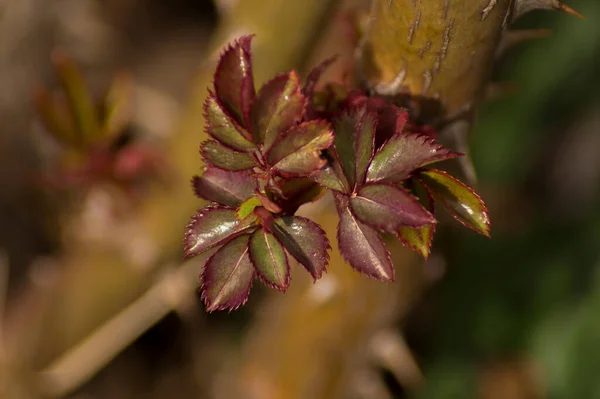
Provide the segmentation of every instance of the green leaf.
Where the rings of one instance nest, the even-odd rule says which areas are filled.
[[[277,218],[272,226],[273,232],[291,256],[303,266],[311,275],[315,281],[320,278],[325,270],[329,260],[329,256],[328,251],[330,248],[329,242],[324,231],[317,224],[306,218],[295,216]]]
[[[258,186],[257,180],[252,176],[243,172],[238,172],[228,171],[213,167],[207,167],[202,176],[195,176],[192,181],[194,192],[198,197],[207,200],[216,202],[220,204],[232,207],[237,207],[245,200],[253,195]]]
[[[340,252],[346,261],[356,270],[369,276],[386,281],[394,281],[394,277],[395,271],[386,246],[376,230],[358,220],[350,210],[347,197],[338,193],[333,193],[340,218],[337,237]]]
[[[401,227],[397,234],[398,237],[405,246],[422,255],[426,260],[430,253],[430,252],[436,225],[434,224],[416,228],[408,227]],[[433,198],[429,192],[416,180],[411,180],[415,186],[413,189],[419,197],[421,202],[430,213],[434,215],[435,208]]]
[[[228,112],[237,122],[249,126],[249,121],[250,108],[255,96],[255,90],[253,81],[251,55],[251,44],[252,36],[243,36],[237,40],[224,51],[220,58],[215,74],[214,80],[215,94]]]
[[[184,239],[184,249],[185,259],[198,255],[209,249],[222,244],[246,230],[252,228],[255,224],[255,219],[249,218],[242,222],[237,218],[235,210],[217,206],[210,206],[200,210],[193,216],[187,227]]]
[[[289,285],[290,277],[290,267],[284,249],[274,235],[263,229],[259,229],[252,234],[249,245],[250,249],[250,258],[256,270],[258,275],[265,284],[270,287],[281,291],[285,291]]]
[[[328,162],[319,170],[310,175],[319,185],[337,191],[345,193],[350,193],[351,189],[350,184],[341,165],[336,149],[331,146],[324,154]]]
[[[373,155],[374,147],[374,141],[376,122],[376,115],[368,112],[364,108],[359,110],[354,110],[349,113],[345,113],[338,119],[334,122],[335,140],[335,146],[344,171],[349,182],[352,187],[363,184],[365,179],[366,171]]]
[[[303,123],[297,126],[290,128],[273,146],[267,155],[269,162],[277,172],[284,176],[306,176],[323,167],[327,161],[321,157],[322,151],[330,147],[334,139],[333,134],[328,122],[320,120],[316,120]]]
[[[209,258],[201,275],[201,289],[202,297],[209,312],[217,310],[234,310],[246,303],[251,288],[255,273],[249,255],[248,241],[250,236],[245,234],[230,241]]]
[[[405,246],[418,253],[423,256],[423,258],[427,259],[430,253],[431,245],[435,229],[435,225],[429,225],[427,226],[417,228],[405,227],[400,228],[398,232],[398,237]]]
[[[264,152],[268,151],[280,135],[296,124],[301,120],[306,102],[305,98],[302,94],[300,88],[300,80],[298,74],[294,71],[287,74],[283,74],[276,77],[262,86],[252,107],[251,116],[253,137],[257,144],[263,144]]]
[[[235,150],[249,152],[255,150],[256,146],[247,138],[249,135],[245,129],[230,116],[225,110],[217,98],[211,93],[207,98],[204,107],[204,113],[206,124],[206,132],[221,143]]]
[[[84,142],[88,143],[92,143],[98,140],[101,136],[97,111],[92,95],[86,83],[83,75],[75,62],[65,53],[61,51],[55,51],[52,55],[52,60],[57,71],[60,82],[64,90],[71,113]]]
[[[487,208],[479,195],[473,190],[463,183],[446,172],[434,169],[430,169],[421,172],[419,177],[423,183],[437,199],[439,199],[452,216],[461,223],[485,236],[489,237],[490,227],[490,222]]]
[[[350,199],[350,205],[353,212],[362,222],[381,230],[389,232],[396,233],[398,229],[405,226],[412,227],[420,227],[425,225],[434,224],[436,220],[419,202],[414,196],[403,189],[389,185],[381,184],[371,184],[362,187],[355,196]]]
[[[253,196],[244,201],[239,207],[236,214],[239,220],[243,220],[254,212],[254,209],[259,206],[263,206],[259,198],[255,196]]]
[[[123,73],[118,75],[113,79],[102,104],[103,110],[102,120],[105,138],[115,139],[126,129],[131,119],[132,109],[133,81],[131,75]]]
[[[34,93],[33,100],[36,111],[47,132],[53,136],[59,143],[68,147],[81,148],[84,146],[81,135],[77,131],[73,118],[65,104],[58,101],[57,97],[51,95],[44,87],[37,87]]]
[[[222,145],[218,141],[210,140],[202,143],[200,150],[201,155],[206,163],[227,170],[238,171],[250,169],[255,165],[255,161],[249,153],[241,152],[236,151]]]
[[[429,164],[448,159],[455,158],[460,155],[452,151],[435,142],[432,138],[420,135],[401,133],[396,133],[385,143],[375,155],[368,168],[367,177],[368,182],[380,181],[388,179],[395,182],[399,182],[408,178],[410,173],[416,169]]]

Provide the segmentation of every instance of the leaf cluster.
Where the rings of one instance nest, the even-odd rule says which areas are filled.
[[[202,175],[193,177],[192,184],[195,195],[211,203],[193,216],[187,227],[184,242],[185,257],[190,258],[213,248],[217,249],[207,260],[201,275],[201,291],[208,310],[234,309],[244,304],[256,276],[268,286],[284,292],[290,284],[290,262],[299,262],[317,281],[326,269],[330,244],[324,232],[314,221],[294,215],[301,205],[316,200],[327,191],[332,191],[339,217],[337,240],[340,251],[352,268],[379,280],[394,281],[394,268],[381,233],[392,233],[407,246],[426,257],[429,253],[436,222],[433,204],[438,200],[459,222],[487,236],[489,232],[489,220],[484,203],[474,191],[444,171],[429,168],[434,163],[455,158],[461,155],[436,143],[432,128],[415,125],[407,111],[379,97],[372,97],[359,90],[350,91],[330,85],[320,92],[314,91],[320,74],[333,60],[328,60],[311,72],[303,86],[295,71],[278,75],[256,91],[252,74],[251,36],[245,36],[232,43],[222,54],[215,73],[214,84],[204,106],[206,130],[211,139],[201,144],[200,152],[207,166]]]

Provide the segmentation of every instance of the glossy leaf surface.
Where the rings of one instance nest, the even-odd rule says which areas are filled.
[[[475,191],[457,179],[453,177],[446,172],[434,169],[430,169],[420,173],[420,178],[433,195],[440,200],[453,217],[463,224],[486,236],[489,236],[490,223],[488,211],[483,201]]]
[[[397,235],[400,240],[405,246],[418,253],[427,259],[430,253],[436,226],[437,225],[433,224],[415,228],[409,227],[401,227],[398,231]],[[418,196],[420,201],[429,212],[435,216],[435,207],[434,200],[430,193],[425,188],[422,184],[415,180],[411,180],[413,190]]]
[[[328,161],[321,169],[313,173],[311,176],[317,183],[324,187],[337,191],[345,193],[349,193],[351,190],[350,184],[346,176],[336,151],[333,147],[324,152]]]
[[[419,202],[414,196],[402,189],[387,185],[381,184],[365,185],[361,188],[356,196],[350,199],[351,208],[353,212],[362,222],[379,229],[394,233],[401,227],[418,227],[435,223],[435,219]]]
[[[213,165],[222,169],[236,171],[251,169],[255,164],[254,160],[250,154],[245,152],[239,152],[222,145],[216,141],[210,140],[203,143],[200,150],[201,155],[206,163],[210,165]]]
[[[315,223],[306,218],[294,216],[280,218],[276,220],[272,227],[273,232],[286,249],[290,255],[300,263],[312,276],[314,280],[319,279],[325,270],[329,260],[329,256],[328,251],[330,247],[329,242],[323,230]]]
[[[300,88],[300,80],[298,74],[293,71],[289,73],[280,75],[268,82],[260,89],[255,102],[252,108],[251,117],[253,137],[256,143],[263,144],[264,151],[268,151],[273,144],[281,134],[300,121],[303,115],[306,99],[302,94]]]
[[[240,221],[236,216],[235,210],[222,207],[208,207],[199,211],[192,218],[187,226],[187,230],[184,239],[184,248],[185,258],[189,258],[200,254],[211,248],[226,242],[234,236],[253,226],[253,220]]]
[[[251,54],[251,44],[252,36],[244,36],[236,41],[224,51],[221,57],[215,73],[214,82],[215,91],[216,95],[233,117],[240,123],[247,124],[251,105],[255,95],[252,71]]]
[[[253,195],[254,191],[258,188],[258,183],[256,179],[247,173],[228,171],[209,166],[201,176],[195,176],[192,181],[193,188],[196,195],[200,198],[219,203],[220,204],[232,207],[237,207],[249,197]]]
[[[340,218],[337,237],[340,251],[346,261],[356,270],[367,275],[381,280],[390,281],[394,281],[395,270],[391,261],[389,253],[383,241],[376,230],[363,223],[355,217],[348,206],[348,201],[346,197],[339,194],[335,196]]]
[[[333,133],[328,123],[324,121],[310,121],[291,128],[274,144],[268,154],[269,162],[273,165],[273,169],[286,176],[305,176],[323,167],[327,162],[321,155],[322,151],[330,146],[334,142]]]
[[[248,134],[239,123],[234,120],[224,109],[222,105],[214,95],[209,95],[204,105],[204,112],[206,124],[206,129],[207,133],[223,144],[235,150],[242,151],[251,151],[255,149],[255,145],[247,138]]]
[[[248,244],[250,235],[242,235],[230,241],[209,258],[201,275],[201,287],[202,297],[209,312],[217,310],[234,310],[246,303],[254,277],[254,268],[250,260]]]
[[[290,279],[290,268],[285,251],[274,235],[263,229],[259,229],[252,234],[249,245],[251,260],[260,278],[268,286],[283,291],[287,289]]]
[[[369,113],[364,109],[352,111],[344,114],[335,122],[334,130],[335,132],[335,146],[343,168],[351,186],[359,185],[363,183],[369,163],[373,155],[374,147],[374,140],[376,119],[374,114]]]
[[[425,136],[401,133],[392,136],[375,155],[368,169],[367,178],[368,182],[378,181],[389,179],[396,182],[406,179],[413,170],[431,163],[443,160],[457,157],[458,154],[434,142],[434,140]]]

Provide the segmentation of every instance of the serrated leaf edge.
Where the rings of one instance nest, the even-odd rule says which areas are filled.
[[[457,182],[468,189],[481,203],[483,207],[486,216],[486,220],[485,224],[488,229],[484,232],[483,232],[465,223],[455,216],[454,213],[443,198],[443,197],[436,194],[435,191],[429,188],[425,181],[419,177],[417,178],[423,185],[431,195],[440,201],[444,207],[453,218],[461,224],[466,227],[488,238],[491,238],[491,221],[489,215],[489,211],[485,203],[481,197],[474,189],[470,187],[460,180],[456,178],[447,172],[442,170],[436,169],[424,169],[426,170],[430,170],[444,175]]]

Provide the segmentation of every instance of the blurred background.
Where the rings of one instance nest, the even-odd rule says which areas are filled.
[[[0,321],[0,397],[13,399],[54,397],[83,398],[481,398],[485,399],[600,398],[600,155],[600,2],[572,0],[568,4],[586,16],[585,21],[554,12],[534,12],[517,21],[517,28],[548,28],[552,35],[516,46],[498,62],[493,80],[512,83],[510,92],[481,106],[470,143],[479,181],[478,189],[491,211],[492,239],[485,239],[449,220],[438,229],[431,258],[425,263],[397,245],[392,250],[399,272],[394,286],[374,282],[348,270],[334,250],[329,274],[315,284],[296,272],[288,294],[272,293],[255,285],[247,306],[233,313],[206,314],[195,288],[202,260],[181,263],[181,240],[187,218],[202,204],[193,197],[187,181],[202,168],[196,147],[204,138],[201,107],[216,55],[227,41],[247,32],[258,33],[253,45],[257,82],[290,68],[302,71],[336,51],[351,60],[352,40],[347,28],[348,10],[363,6],[364,0],[348,1],[339,9],[333,1],[308,0],[301,5],[275,0],[268,7],[249,0],[0,0]],[[104,183],[69,192],[43,186],[40,177],[54,170],[62,150],[39,122],[32,101],[36,86],[58,87],[50,55],[58,46],[78,63],[94,93],[102,93],[118,71],[129,70],[133,79],[128,137],[158,154],[165,175],[135,187],[134,194]],[[332,238],[337,223],[327,200],[302,211],[319,218]],[[334,79],[346,73],[343,65],[331,73]]]

